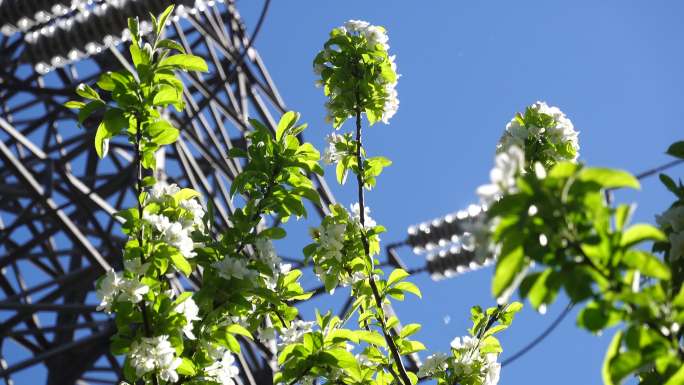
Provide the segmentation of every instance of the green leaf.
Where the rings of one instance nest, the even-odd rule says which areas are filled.
[[[399,334],[400,338],[405,338],[416,333],[420,330],[422,326],[420,324],[416,323],[412,323],[412,324],[405,325],[401,330]]]
[[[105,107],[105,103],[99,100],[95,100],[88,103],[79,111],[78,116],[78,120],[79,124],[83,124],[84,121],[95,111],[100,108]]]
[[[617,313],[613,312],[605,306],[599,303],[592,301],[578,313],[577,322],[578,326],[583,328],[592,332],[597,332],[613,325],[620,321],[620,317]]]
[[[173,11],[174,7],[174,5],[170,5],[158,16],[157,21],[157,32],[156,30],[157,35],[161,35],[165,27],[166,21]]]
[[[180,365],[178,366],[176,370],[177,370],[178,374],[189,376],[194,376],[196,373],[196,369],[194,363],[189,359],[185,357],[182,357],[182,361]]]
[[[525,262],[524,251],[522,245],[517,241],[506,241],[503,245],[501,254],[496,265],[494,277],[492,284],[492,292],[494,296],[498,298],[504,291],[512,285],[516,276],[523,270]]]
[[[605,188],[616,188],[629,187],[639,189],[640,187],[639,181],[632,175],[626,171],[604,168],[583,168],[579,174],[579,180],[586,182],[594,182]]]
[[[181,98],[180,95],[175,87],[168,85],[162,84],[159,89],[154,96],[153,101],[153,105],[158,106],[165,106],[171,104],[175,104],[181,102]]]
[[[163,119],[155,122],[150,125],[148,129],[149,134],[152,138],[153,142],[159,145],[166,145],[174,143],[178,139],[179,135],[179,131],[170,123]]]
[[[670,269],[654,255],[642,250],[629,250],[623,256],[622,261],[624,264],[631,268],[639,270],[642,274],[664,280],[669,280],[671,277]]]
[[[195,197],[199,197],[200,193],[192,189],[188,188],[184,188],[177,192],[173,195],[174,200],[179,203],[186,200],[191,199]]]
[[[287,132],[287,130],[294,126],[299,118],[299,114],[292,111],[288,111],[282,116],[279,122],[276,130],[275,137],[276,141],[280,141],[283,136],[283,134]]]
[[[161,69],[167,68],[172,69],[182,69],[188,71],[194,71],[207,72],[208,68],[206,63],[203,58],[194,55],[186,54],[178,54],[166,58],[161,61],[158,68]]]
[[[611,371],[611,367],[610,364],[611,362],[619,352],[622,340],[623,332],[624,331],[620,330],[615,333],[612,339],[604,357],[602,368],[602,376],[604,385],[615,385]]]
[[[683,366],[679,368],[675,374],[670,377],[664,385],[680,385],[684,384],[684,366]]]
[[[540,274],[530,289],[528,296],[530,302],[535,309],[538,311],[541,305],[552,303],[561,285],[559,274],[552,269],[548,269]]]
[[[409,276],[409,273],[402,269],[398,268],[399,269],[394,269],[391,273],[388,279],[387,285],[392,286],[393,284],[405,279],[405,278]]]
[[[101,99],[99,95],[93,88],[88,85],[84,83],[82,83],[76,88],[76,92],[78,95],[87,99],[96,100],[101,100]]]
[[[157,44],[158,47],[163,48],[180,51],[178,52],[182,53],[186,53],[182,45],[175,41],[170,39],[162,39],[164,40],[160,40]]]
[[[660,229],[648,224],[636,224],[631,226],[623,233],[620,245],[621,247],[628,248],[644,241],[668,241],[666,236]]]
[[[376,332],[372,331],[359,330],[355,332],[357,336],[360,341],[363,341],[373,345],[382,347],[386,347],[386,342],[383,336]]]
[[[231,324],[226,327],[226,332],[230,333],[235,334],[241,335],[249,339],[253,339],[252,335],[246,328],[239,324],[235,323]]]
[[[673,304],[675,307],[684,308],[684,285],[682,285],[678,293],[673,300]]]
[[[413,294],[422,299],[422,295],[419,288],[413,283],[407,281],[403,281],[394,285],[394,289],[398,289],[404,291],[404,292],[408,292]]]
[[[172,252],[170,256],[171,260],[176,268],[184,274],[184,275],[188,276],[192,273],[192,268],[190,264],[184,256],[179,252]]]
[[[129,121],[124,115],[124,111],[118,108],[112,108],[105,111],[103,122],[111,138],[112,137],[119,134],[122,130],[128,126]]]
[[[139,37],[139,24],[138,17],[134,17],[136,18],[128,18],[127,23],[128,21],[128,27],[131,34],[133,43],[134,45],[138,45]]]
[[[64,106],[71,109],[80,109],[84,107],[85,107],[86,104],[84,102],[78,101],[66,101],[68,102],[64,103]]]
[[[105,127],[104,123],[100,123],[97,129],[94,140],[95,148],[97,154],[100,159],[104,158],[106,155],[108,147],[109,133]]]
[[[675,157],[684,159],[684,141],[679,141],[674,143],[670,146],[666,152],[668,154]]]

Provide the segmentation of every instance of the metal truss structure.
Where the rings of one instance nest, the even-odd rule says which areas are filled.
[[[125,18],[134,14],[145,20],[149,12],[157,13],[167,6],[165,1],[136,0],[80,1],[42,1],[0,0],[0,103],[0,318],[0,378],[9,385],[27,371],[44,374],[46,384],[96,384],[117,383],[121,375],[121,360],[110,353],[109,340],[115,329],[110,317],[95,310],[94,281],[109,268],[120,269],[123,237],[112,214],[133,202],[135,173],[131,147],[125,142],[112,141],[108,157],[101,161],[96,155],[93,144],[97,116],[85,121],[83,128],[77,126],[75,113],[62,105],[66,100],[77,98],[73,91],[80,82],[93,84],[102,72],[129,66],[121,40],[125,40]],[[229,195],[230,182],[241,171],[241,164],[225,156],[229,148],[245,146],[244,134],[249,130],[248,117],[254,117],[275,128],[275,117],[287,108],[254,47],[233,2],[176,1],[176,16],[168,29],[168,37],[181,42],[186,51],[205,57],[211,71],[206,75],[184,73],[186,109],[180,113],[171,110],[169,118],[182,130],[180,140],[158,156],[159,178],[198,190],[214,205],[219,228],[229,225],[234,204]],[[239,360],[243,384],[271,384],[270,350],[246,343]],[[320,216],[334,199],[322,178],[312,176],[321,198]],[[192,280],[176,285],[193,286]]]

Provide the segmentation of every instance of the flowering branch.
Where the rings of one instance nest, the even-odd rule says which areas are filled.
[[[359,209],[360,234],[366,259],[369,261],[370,269],[368,276],[368,280],[375,302],[378,314],[377,319],[379,320],[384,337],[399,371],[400,378],[405,385],[411,385],[411,383],[397,347],[393,339],[390,335],[382,309],[382,304],[383,300],[378,290],[374,277],[374,261],[369,250],[369,244],[365,230],[365,205],[364,188],[365,182],[363,177],[364,173],[364,160],[362,157],[362,135],[361,106],[359,94],[356,91],[356,98],[357,104],[356,109],[356,158],[358,170],[356,174],[357,178],[357,186]]]

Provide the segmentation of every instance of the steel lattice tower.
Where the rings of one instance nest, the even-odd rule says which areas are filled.
[[[0,377],[9,385],[17,372],[39,366],[46,368],[48,384],[116,383],[121,374],[120,362],[108,350],[114,326],[109,317],[95,310],[94,282],[110,266],[120,270],[123,237],[112,214],[131,203],[135,177],[131,148],[126,142],[112,142],[108,158],[100,161],[94,150],[93,141],[98,115],[84,122],[83,128],[77,127],[76,114],[62,105],[66,100],[77,98],[73,90],[80,82],[94,83],[102,72],[128,66],[126,44],[117,44],[125,35],[125,17],[136,15],[143,19],[164,9],[169,2],[145,0],[70,1],[0,0],[0,143],[0,348]],[[159,177],[200,191],[215,207],[219,227],[228,225],[233,206],[228,192],[231,180],[241,171],[241,164],[224,156],[231,146],[245,146],[244,133],[248,130],[247,117],[255,117],[274,128],[275,119],[286,107],[247,33],[233,2],[176,1],[176,16],[167,30],[168,37],[181,42],[187,52],[203,56],[209,64],[209,75],[184,74],[186,110],[181,114],[171,110],[169,118],[182,130],[180,140],[159,156],[158,163],[163,165]],[[243,384],[271,383],[271,374],[267,363],[268,353],[256,346],[248,346],[239,357]],[[333,199],[323,179],[314,176],[324,209]]]

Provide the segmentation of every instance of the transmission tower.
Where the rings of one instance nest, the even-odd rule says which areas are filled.
[[[76,114],[62,105],[66,100],[78,98],[73,91],[81,81],[92,85],[102,72],[129,67],[126,45],[126,19],[134,15],[143,20],[162,11],[170,2],[158,0],[118,0],[96,1],[68,0],[0,0],[0,181],[0,376],[8,385],[23,372],[43,373],[47,384],[86,384],[117,383],[121,376],[121,360],[110,353],[109,340],[115,329],[111,318],[95,310],[94,282],[108,268],[121,269],[121,249],[124,239],[112,214],[133,202],[135,174],[131,145],[123,141],[112,141],[108,157],[101,161],[94,151],[94,129],[101,116],[93,116],[78,127]],[[181,131],[180,139],[157,157],[162,166],[156,177],[198,190],[214,206],[219,227],[228,226],[234,205],[229,195],[230,182],[240,172],[242,164],[225,156],[230,147],[244,147],[249,117],[255,117],[274,129],[276,117],[285,111],[285,105],[252,42],[234,3],[195,0],[175,1],[176,11],[166,36],[180,42],[187,52],[204,57],[209,65],[209,75],[183,73],[186,107],[183,113],[169,112],[169,117]],[[272,384],[269,362],[272,352],[248,343],[238,357],[243,384]],[[318,212],[321,216],[334,199],[322,178],[312,175],[322,202]]]

